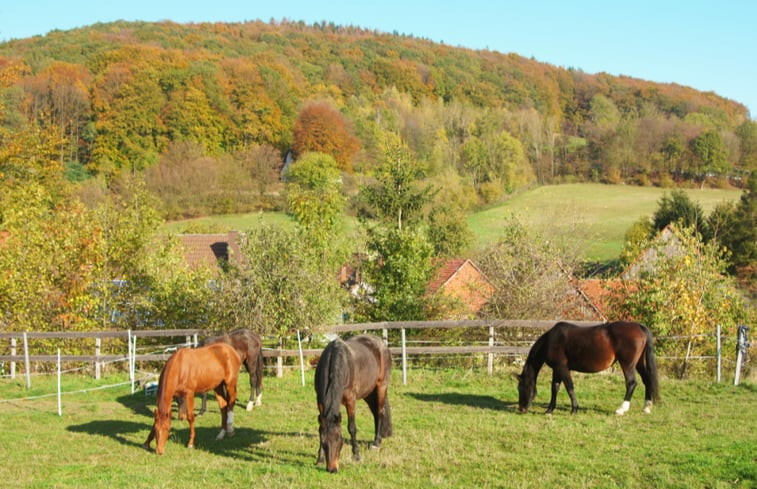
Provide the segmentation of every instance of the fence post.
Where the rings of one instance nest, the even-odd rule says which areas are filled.
[[[740,382],[741,366],[743,358],[747,351],[749,347],[749,343],[747,337],[748,326],[743,325],[738,326],[738,333],[737,350],[738,348],[736,367],[734,382],[734,386],[738,386]]]
[[[28,342],[27,334],[25,331],[23,334],[24,349],[25,363],[26,379],[26,383],[27,389],[30,389],[30,367],[29,363]]]
[[[59,347],[57,353],[57,393],[58,413],[59,417],[62,416],[61,395],[61,352]]]
[[[98,380],[101,378],[101,366],[99,361],[99,357],[101,353],[101,340],[99,337],[95,339],[95,361],[94,365],[95,369],[95,379]]]
[[[389,345],[388,334],[388,329],[384,328],[383,330],[382,328],[382,334],[385,345],[387,346]]]
[[[282,378],[283,376],[283,359],[281,355],[281,350],[283,346],[283,340],[280,336],[278,339],[278,350],[279,350],[277,358],[277,378]]]
[[[721,350],[721,326],[719,323],[716,328],[716,342],[717,346],[716,350],[717,360],[716,382],[721,382],[721,369],[722,365]]]
[[[402,353],[402,367],[403,385],[406,385],[407,381],[406,364],[407,364],[406,343],[406,333],[404,327],[401,330],[401,339],[402,345],[401,343]]]
[[[193,336],[193,347],[195,347],[195,349],[198,345],[198,335],[196,332]]]
[[[14,359],[10,364],[10,375],[11,379],[15,379],[16,363]],[[16,355],[16,338],[14,337],[15,338],[11,338],[11,355],[14,356]]]
[[[136,354],[136,350],[137,338],[136,333],[133,337],[133,345],[131,349],[132,350],[131,365],[130,380],[131,378],[131,393],[134,394],[135,390],[135,374]]]
[[[494,327],[490,325],[489,330],[489,345],[490,351],[488,354],[488,374],[491,376],[493,372],[493,353],[491,350],[494,345]]]
[[[299,329],[297,331],[297,335],[299,351],[299,355],[301,371],[301,377],[302,385],[304,388],[305,384],[305,376],[304,361],[302,345],[301,337]]]

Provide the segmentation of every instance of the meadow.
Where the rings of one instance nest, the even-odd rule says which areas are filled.
[[[287,371],[283,378],[265,376],[263,405],[249,414],[239,405],[235,414],[236,436],[219,442],[214,439],[221,421],[217,405],[209,403],[209,412],[197,419],[196,449],[187,449],[188,423],[174,419],[165,455],[159,456],[140,447],[151,428],[155,398],[138,391],[132,395],[128,386],[63,395],[63,415],[58,417],[56,397],[24,401],[11,400],[55,391],[55,377],[33,377],[31,390],[27,391],[23,379],[0,379],[0,412],[3,418],[0,433],[0,479],[5,487],[148,488],[221,487],[405,487],[603,488],[694,487],[757,487],[757,423],[755,419],[757,384],[743,383],[737,388],[727,382],[661,379],[662,400],[649,416],[642,413],[643,385],[637,391],[629,413],[621,417],[614,414],[625,392],[620,372],[574,376],[580,412],[570,416],[568,395],[562,389],[554,415],[543,415],[549,396],[549,371],[539,377],[539,391],[532,412],[518,415],[515,366],[500,366],[491,377],[479,369],[410,369],[407,385],[402,385],[400,370],[395,368],[390,393],[395,434],[378,450],[368,449],[374,433],[368,406],[361,402],[356,415],[362,462],[352,462],[348,442],[343,448],[340,472],[332,475],[314,464],[318,446],[317,414],[312,371],[307,372],[305,387],[301,385],[299,372]],[[79,375],[64,375],[63,392],[117,383],[126,379],[116,373],[99,381]],[[240,398],[246,399],[249,389],[245,372],[240,375]]]
[[[622,247],[625,233],[632,224],[642,216],[651,216],[658,206],[660,198],[671,190],[652,187],[579,183],[538,187],[515,195],[504,202],[469,215],[468,220],[473,236],[473,247],[483,247],[495,241],[501,235],[502,229],[508,218],[513,216],[528,227],[550,239],[574,239],[579,241],[583,258],[593,261],[605,261],[618,258]],[[264,223],[294,226],[294,221],[285,214],[277,212],[222,215],[166,223],[164,230],[168,232],[225,232],[231,230],[248,230]],[[692,202],[699,203],[704,211],[708,213],[718,204],[724,201],[737,201],[742,193],[738,190],[702,189],[685,189]],[[341,231],[348,236],[359,226],[355,218],[345,216]]]

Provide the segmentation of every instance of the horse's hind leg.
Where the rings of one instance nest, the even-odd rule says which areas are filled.
[[[250,355],[249,354],[244,364],[249,375],[250,391],[249,399],[245,409],[251,412],[255,404],[256,386],[256,380],[255,369],[256,367]]]
[[[635,370],[633,366],[624,366],[623,371],[625,379],[626,387],[626,392],[623,403],[621,405],[616,411],[616,415],[623,415],[629,410],[630,406],[630,401],[637,384],[635,373]]]
[[[371,448],[379,448],[381,443],[382,435],[381,436],[382,414],[379,408],[379,397],[378,388],[365,398],[365,400],[369,407],[374,417],[374,424],[375,434],[374,441]]]
[[[644,405],[643,412],[647,414],[651,413],[651,408],[653,403],[652,394],[650,387],[650,374],[646,367],[641,361],[637,364],[636,368],[642,379],[642,381],[645,386],[645,401]]]

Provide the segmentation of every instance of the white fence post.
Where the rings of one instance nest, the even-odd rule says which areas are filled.
[[[407,385],[407,370],[406,365],[407,365],[406,342],[406,335],[405,328],[401,328],[401,333],[402,363],[402,367],[403,385]]]
[[[491,350],[488,354],[488,374],[491,376],[493,373],[493,358],[494,356]],[[494,345],[494,327],[490,325],[489,330],[489,348],[492,349]]]
[[[301,337],[299,329],[297,331],[297,335],[299,351],[299,355],[301,371],[301,376],[302,386],[305,386],[305,378],[304,361],[302,345]]]
[[[734,385],[738,386],[740,382],[741,366],[743,358],[749,347],[749,343],[747,339],[747,335],[748,327],[743,325],[738,326],[737,345],[738,352],[737,355],[736,367],[734,381]]]
[[[722,365],[721,348],[721,326],[722,325],[718,324],[716,330],[716,339],[717,349],[716,347],[717,355],[717,361],[716,380],[718,383],[721,382],[721,369]]]
[[[61,395],[61,352],[59,347],[57,353],[57,393],[58,413],[59,417],[62,416]]]
[[[29,361],[28,342],[27,333],[25,332],[23,333],[24,351],[25,361],[26,379],[26,383],[27,389],[30,389],[30,368]]]
[[[16,368],[16,364],[15,360],[12,360],[10,364],[10,377],[11,379],[15,379]],[[17,352],[16,351],[16,338],[11,338],[11,356],[15,356]]]
[[[94,364],[95,368],[95,379],[98,380],[101,378],[101,365],[99,361],[99,357],[101,353],[101,340],[99,337],[95,339],[95,360]]]
[[[283,359],[280,353],[280,349],[281,350],[283,345],[283,341],[282,337],[278,337],[278,348],[279,350],[277,358],[277,369],[276,373],[278,379],[283,377]]]

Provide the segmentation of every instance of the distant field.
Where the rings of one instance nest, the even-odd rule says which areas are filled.
[[[265,376],[263,405],[250,413],[239,407],[235,411],[236,437],[215,441],[221,420],[216,402],[210,402],[208,412],[197,420],[196,449],[187,449],[188,423],[174,418],[165,456],[141,449],[152,424],[155,399],[139,391],[131,396],[128,386],[62,396],[63,416],[58,417],[55,397],[24,401],[6,401],[55,391],[55,378],[32,378],[32,391],[25,391],[23,380],[0,380],[0,409],[3,419],[0,434],[0,479],[4,488],[137,488],[254,487],[273,488],[496,488],[650,488],[707,488],[754,487],[757,482],[757,428],[752,414],[757,387],[749,382],[736,387],[727,382],[661,380],[662,403],[654,407],[651,415],[642,414],[643,386],[637,388],[629,413],[621,417],[614,414],[624,392],[622,374],[575,375],[575,392],[582,410],[570,416],[568,395],[561,389],[555,414],[543,415],[549,396],[549,370],[539,375],[539,390],[532,413],[517,415],[517,390],[512,368],[505,367],[489,377],[485,371],[456,368],[440,370],[411,369],[405,386],[399,369],[394,370],[389,392],[395,435],[384,440],[381,450],[368,449],[374,430],[368,407],[361,401],[357,407],[356,419],[362,462],[352,462],[348,442],[343,448],[341,470],[333,476],[314,464],[318,447],[317,411],[312,370],[307,372],[307,386],[301,387],[299,373],[288,371],[283,378]],[[61,386],[66,392],[124,381],[124,374],[97,381],[77,375],[64,375]],[[242,400],[250,393],[246,372],[239,375]]]
[[[584,241],[584,257],[591,260],[603,261],[617,258],[621,250],[625,232],[640,216],[653,214],[661,197],[669,190],[659,188],[594,184],[566,184],[539,187],[515,196],[506,202],[495,207],[469,215],[468,220],[475,236],[475,246],[480,247],[492,242],[500,236],[503,224],[509,216],[515,216],[529,227],[541,231],[548,239],[560,239],[565,236],[576,237]],[[249,230],[263,223],[293,224],[292,218],[280,212],[221,215],[167,223],[163,228],[169,232],[200,232],[204,233],[223,232],[230,230]],[[692,200],[699,203],[708,214],[716,205],[724,201],[737,201],[741,194],[740,190],[685,190]],[[355,218],[345,218],[343,228],[345,233],[351,233],[357,226]]]
[[[470,215],[468,221],[476,236],[476,243],[480,246],[495,241],[501,232],[502,226],[508,216],[515,216],[526,225],[542,232],[547,237],[574,236],[585,240],[585,258],[601,261],[617,258],[621,250],[625,233],[630,226],[643,215],[651,216],[657,208],[660,198],[671,190],[649,187],[623,186],[595,184],[566,184],[540,187],[518,195],[506,202],[493,208]],[[741,190],[685,190],[693,202],[698,202],[708,214],[716,205],[724,201],[735,201],[739,199]]]

